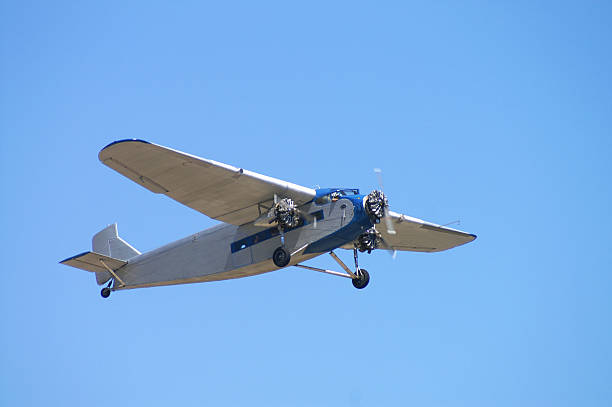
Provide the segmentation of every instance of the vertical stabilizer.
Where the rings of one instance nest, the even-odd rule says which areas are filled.
[[[92,252],[99,253],[117,259],[126,261],[136,256],[141,254],[141,253],[118,236],[117,223],[110,225],[95,235],[92,240]],[[111,277],[110,273],[106,272],[96,272],[96,279],[98,284],[101,285],[107,282]]]

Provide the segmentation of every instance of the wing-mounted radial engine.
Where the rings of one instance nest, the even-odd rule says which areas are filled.
[[[276,223],[285,230],[299,226],[300,220],[300,212],[292,199],[288,198],[282,198],[270,209],[269,215],[272,215],[272,220],[268,223]]]
[[[300,225],[301,222],[308,218],[308,214],[300,212],[295,202],[290,198],[285,198],[279,199],[275,196],[273,205],[268,211],[255,220],[254,225],[267,227],[274,226],[278,227],[281,240],[281,246],[274,251],[272,258],[275,265],[281,268],[288,265],[291,258],[291,253],[285,247],[285,242],[284,235],[287,231]]]
[[[275,198],[275,203],[267,211],[254,221],[254,226],[264,226],[262,227],[279,226],[284,231],[299,226],[305,215],[301,213],[294,201],[289,198],[285,198],[279,199]]]
[[[378,233],[374,227],[368,229],[358,237],[356,241],[354,242],[354,246],[362,253],[367,251],[369,254],[380,246],[382,240],[380,233]]]

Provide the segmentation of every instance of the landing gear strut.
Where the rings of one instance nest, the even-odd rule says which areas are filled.
[[[360,269],[358,265],[358,253],[356,247],[354,250],[355,270],[354,274],[333,251],[329,253],[336,262],[344,269],[345,273],[303,265],[301,264],[295,264],[294,266],[306,269],[320,272],[347,278],[350,278],[354,287],[358,289],[364,289],[368,284],[370,279],[369,274],[365,269]]]
[[[291,258],[291,254],[286,250],[285,246],[285,242],[284,227],[279,224],[278,228],[281,242],[281,246],[274,250],[272,258],[274,263],[277,267],[282,268],[289,264]]]
[[[360,269],[358,265],[358,253],[357,248],[353,248],[356,273],[357,278],[353,278],[352,281],[353,286],[358,289],[363,289],[368,285],[370,277],[368,272],[364,269]]]

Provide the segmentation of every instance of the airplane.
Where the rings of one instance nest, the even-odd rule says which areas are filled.
[[[115,223],[94,235],[91,250],[66,259],[59,263],[94,273],[99,286],[106,285],[101,291],[102,298],[108,298],[112,291],[139,288],[224,280],[256,275],[292,266],[348,278],[356,289],[364,289],[371,279],[367,270],[359,266],[357,254],[378,249],[390,251],[395,256],[396,251],[440,252],[475,240],[475,235],[391,211],[382,187],[381,170],[375,169],[379,177],[380,188],[364,196],[357,188],[309,188],[137,139],[126,139],[110,143],[99,152],[99,160],[107,166],[156,194],[163,194],[222,223],[142,254],[119,236]],[[302,263],[327,252],[338,263],[343,272],[309,266]],[[339,248],[353,250],[354,268],[349,268],[333,251]]]

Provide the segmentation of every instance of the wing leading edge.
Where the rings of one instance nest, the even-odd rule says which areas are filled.
[[[137,183],[155,193],[161,193],[187,206],[212,218],[236,225],[241,225],[255,220],[263,209],[271,207],[274,195],[291,198],[299,205],[312,200],[316,195],[315,190],[222,163],[198,157],[141,140],[122,140],[110,144],[102,149],[99,154],[99,161]]]
[[[385,242],[391,250],[406,251],[429,252],[437,252],[442,251],[471,242],[476,239],[476,235],[471,234],[454,229],[438,225],[405,215],[397,213],[391,211],[389,214],[397,234],[389,234],[383,224],[376,228],[382,236]]]

